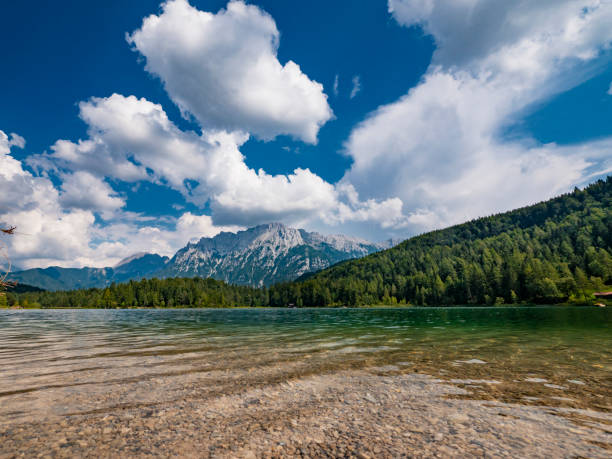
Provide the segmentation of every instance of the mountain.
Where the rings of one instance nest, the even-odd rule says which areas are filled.
[[[526,302],[547,303],[589,301],[594,290],[609,290],[612,283],[612,176],[580,190],[531,206],[413,237],[390,249],[356,260],[345,262],[309,276],[303,276],[302,281],[273,286],[269,292],[271,306],[291,304],[316,306],[333,305],[359,305],[409,303],[423,305],[460,304],[492,304]]]
[[[94,287],[95,286],[104,286],[108,284],[112,268],[71,268],[49,267],[47,268],[37,268],[14,272],[10,273],[9,280],[22,284],[32,285],[47,290],[65,290]]]
[[[594,304],[593,291],[612,291],[612,204],[612,176],[584,188],[539,204],[413,237],[392,248],[355,260],[345,261],[297,281],[276,284],[267,289],[232,285],[211,279],[177,278],[118,284],[112,288],[62,292],[7,293],[8,304],[38,304],[44,307],[61,306],[120,307],[183,306],[187,307],[218,306],[314,306],[367,305],[409,303],[422,305],[518,303],[522,302]],[[362,242],[343,238],[326,237],[273,225],[265,225],[232,236],[226,233],[215,238],[206,238],[179,251],[166,268],[184,267],[187,271],[215,265],[210,259],[223,259],[222,254],[245,253],[265,256],[269,251],[287,254],[306,241],[323,248],[357,249]],[[275,272],[261,262],[265,272]]]
[[[318,233],[287,227],[277,222],[234,233],[223,232],[212,238],[204,238],[181,249],[170,259],[153,254],[139,253],[125,259],[113,267],[99,268],[67,268],[53,267],[32,269],[11,273],[10,279],[49,290],[65,290],[106,286],[112,284],[145,278],[192,277],[214,278],[232,284],[258,286],[269,285],[276,282],[292,280],[307,272],[321,270],[341,261],[364,256],[387,247],[385,244],[376,244],[355,238],[339,235],[324,236]]]
[[[169,258],[165,256],[161,256],[156,254],[144,253],[139,253],[126,258],[114,266],[111,282],[123,282],[134,279],[149,278],[155,275],[167,265]]]
[[[225,281],[231,284],[257,286],[270,285],[277,282],[295,279],[305,273],[322,269],[344,260],[361,257],[385,248],[384,245],[371,243],[360,239],[339,235],[324,236],[318,233],[288,227],[279,223],[271,223],[235,233],[223,232],[212,238],[202,238],[196,243],[191,243],[177,252],[163,272],[163,277],[209,277]]]
[[[144,277],[148,277],[164,268],[169,258],[153,254],[138,254],[122,261],[114,267],[98,268],[63,268],[59,267],[37,268],[14,272],[9,275],[9,280],[38,287],[47,290],[67,290],[96,287],[103,287],[115,282],[123,282],[133,279],[140,279]]]

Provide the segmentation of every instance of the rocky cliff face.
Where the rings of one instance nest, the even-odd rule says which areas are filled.
[[[222,233],[212,238],[203,238],[196,243],[191,243],[176,253],[169,263],[165,271],[166,276],[192,276],[211,277],[236,284],[260,286],[294,279],[305,273],[325,268],[340,261],[363,256],[382,249],[382,245],[340,235],[327,236],[287,227],[279,223],[270,223],[236,233]]]
[[[42,269],[33,269],[12,273],[10,279],[49,290],[63,290],[106,286],[113,282],[125,282],[132,279],[178,277],[210,277],[233,284],[259,286],[296,279],[304,274],[322,269],[344,260],[361,257],[388,247],[386,244],[376,244],[355,238],[339,235],[327,236],[314,232],[291,228],[278,222],[254,227],[237,233],[221,233],[211,238],[202,238],[196,243],[190,243],[176,253],[172,259],[154,254],[141,253],[130,256],[113,267],[103,268],[65,268],[53,267]]]

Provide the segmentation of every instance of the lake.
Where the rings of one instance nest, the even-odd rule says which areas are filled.
[[[540,307],[325,309],[82,310],[5,310],[0,312],[0,435],[5,439],[0,446],[0,455],[10,457],[18,451],[32,456],[49,449],[57,454],[113,456],[192,454],[199,456],[300,455],[349,455],[362,451],[373,457],[394,457],[401,451],[417,450],[439,455],[445,448],[468,455],[541,454],[609,456],[612,401],[612,311],[608,308]],[[552,441],[552,434],[565,438]]]

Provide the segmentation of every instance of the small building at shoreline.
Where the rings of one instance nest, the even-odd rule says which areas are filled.
[[[592,294],[597,298],[606,299],[612,299],[612,291],[608,292],[596,292]]]

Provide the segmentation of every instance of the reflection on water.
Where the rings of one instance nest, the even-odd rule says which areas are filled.
[[[236,393],[246,389],[308,375],[357,368],[385,374],[414,373],[427,374],[467,389],[469,398],[608,411],[612,409],[612,312],[607,309],[541,307],[533,308],[338,309],[139,310],[43,310],[1,311],[0,316],[0,421],[4,423],[74,414],[99,413],[122,407],[147,406],[169,401],[211,397],[223,393]]]

